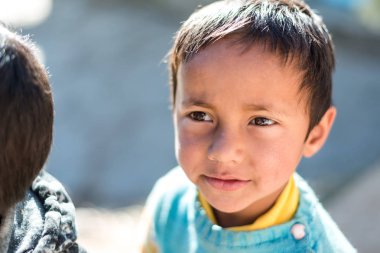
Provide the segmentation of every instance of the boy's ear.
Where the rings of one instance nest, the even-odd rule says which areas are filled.
[[[307,157],[311,157],[312,156],[319,151],[325,142],[329,134],[335,118],[336,116],[336,108],[332,106],[331,106],[325,113],[321,120],[320,121],[311,131],[305,143],[303,151],[303,156]]]

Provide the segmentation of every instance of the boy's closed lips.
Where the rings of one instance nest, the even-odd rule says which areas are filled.
[[[238,190],[244,187],[249,184],[252,180],[244,180],[230,177],[228,178],[208,176],[204,175],[203,177],[206,182],[212,187],[218,190],[229,191],[233,191]]]

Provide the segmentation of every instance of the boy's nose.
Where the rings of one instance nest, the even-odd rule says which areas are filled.
[[[240,134],[236,134],[226,131],[215,134],[212,142],[208,150],[208,159],[212,161],[217,161],[215,162],[223,163],[226,165],[233,165],[238,164],[242,162],[244,157],[244,151],[243,138],[238,135]]]

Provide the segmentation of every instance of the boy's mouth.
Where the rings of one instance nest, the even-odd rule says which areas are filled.
[[[226,179],[218,178],[214,177],[204,176],[205,181],[211,186],[216,189],[226,191],[234,191],[240,189],[248,184],[251,180],[230,179]]]

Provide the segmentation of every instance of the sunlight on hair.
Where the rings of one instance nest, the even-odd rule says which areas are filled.
[[[0,0],[0,19],[1,21],[16,27],[30,27],[38,25],[45,21],[51,12],[52,6],[52,0],[32,0],[34,1],[26,0]]]

